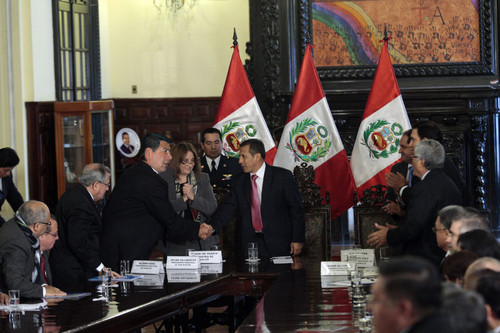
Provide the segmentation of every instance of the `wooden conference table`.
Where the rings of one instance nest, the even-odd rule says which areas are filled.
[[[64,300],[57,302],[50,302],[46,308],[38,311],[26,311],[17,321],[9,320],[9,312],[0,312],[0,332],[7,332],[50,332],[124,332],[146,326],[187,310],[192,307],[203,304],[227,295],[264,295],[256,307],[238,328],[238,332],[254,332],[266,328],[271,332],[313,331],[360,332],[355,326],[347,288],[321,288],[320,260],[312,257],[299,257],[293,265],[275,265],[270,262],[261,261],[258,265],[251,266],[243,262],[237,263],[224,263],[222,273],[202,275],[200,283],[168,283],[166,277],[163,286],[155,287],[137,285],[132,282],[120,282],[118,287],[112,288],[107,300],[93,301],[101,295],[97,282],[91,282],[85,287],[92,295],[79,300]]]

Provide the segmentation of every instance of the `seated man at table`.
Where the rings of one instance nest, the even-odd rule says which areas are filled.
[[[372,288],[373,298],[368,307],[374,318],[374,328],[377,333],[388,333],[405,332],[409,333],[424,332],[438,332],[442,333],[453,332],[448,318],[438,312],[441,306],[441,284],[437,269],[429,262],[424,259],[415,257],[397,257],[382,264],[379,270],[379,276]]]
[[[110,169],[102,164],[93,163],[85,166],[79,179],[79,183],[64,193],[59,200],[56,209],[56,215],[59,222],[59,240],[55,245],[50,255],[50,262],[55,286],[66,290],[81,286],[90,278],[98,275],[104,267],[100,259],[101,216],[96,203],[103,199],[110,186]]]
[[[53,248],[55,243],[58,239],[58,225],[54,215],[50,215],[50,221],[51,225],[47,225],[47,229],[39,238],[40,243],[41,259],[41,268],[42,282],[49,285],[53,285],[52,280],[52,276],[49,264],[49,251]]]
[[[16,152],[10,148],[6,147],[1,149],[0,150],[0,209],[5,201],[8,201],[11,207],[15,211],[17,211],[24,201],[13,182],[13,178],[11,172],[14,167],[19,163],[19,158]],[[6,222],[0,215],[0,227]]]
[[[4,293],[0,292],[0,305],[8,305],[9,301],[8,295]]]
[[[451,252],[461,251],[460,250],[458,243],[459,236],[465,233],[470,231],[479,229],[484,231],[489,232],[489,228],[488,221],[476,211],[469,210],[464,216],[460,218],[453,221],[450,227],[446,240],[446,242],[450,248]]]
[[[165,171],[171,159],[169,139],[157,133],[150,133],[143,139],[141,151],[143,160],[125,171],[118,181],[103,212],[103,223],[101,249],[101,257],[104,264],[117,271],[119,267],[120,260],[148,260],[157,242],[167,233],[171,239],[175,238],[181,241],[194,241],[200,238],[205,239],[212,234],[212,229],[209,225],[182,218],[174,211],[169,199],[167,182],[158,175]]]
[[[267,258],[277,256],[300,255],[305,238],[305,213],[297,184],[291,172],[285,169],[269,165],[264,162],[266,153],[263,142],[254,138],[241,142],[239,162],[245,172],[232,178],[232,190],[229,197],[213,215],[210,222],[218,232],[230,219],[238,209],[241,216],[241,244],[243,253],[245,253],[250,242],[257,242],[259,257]]]
[[[37,201],[26,201],[19,209],[13,218],[5,223],[0,230],[0,289],[5,291],[10,290],[20,290],[20,294],[22,298],[40,298],[44,296],[65,295],[61,290],[52,286],[43,284],[40,272],[40,256],[39,241],[38,237],[45,233],[47,227],[50,223],[50,213],[48,208],[44,203]]]
[[[406,223],[398,227],[375,224],[378,230],[368,236],[368,244],[379,247],[386,243],[393,247],[403,245],[403,254],[422,256],[433,262],[438,266],[446,252],[438,247],[435,235],[432,230],[439,210],[448,205],[461,203],[461,194],[453,182],[442,169],[445,154],[443,146],[437,140],[423,140],[417,144],[414,152],[415,156],[412,161],[414,174],[422,180],[412,187],[412,198],[408,206]]]

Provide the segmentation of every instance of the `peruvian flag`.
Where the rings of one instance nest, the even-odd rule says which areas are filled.
[[[227,155],[234,157],[239,157],[239,145],[244,141],[251,138],[260,139],[264,144],[266,151],[266,162],[272,165],[276,152],[276,147],[256,99],[240,58],[239,53],[238,45],[235,43],[233,53],[227,77],[219,106],[213,126],[221,131],[223,148]]]
[[[388,40],[384,38],[384,44],[370,93],[351,156],[351,167],[357,188],[358,196],[361,198],[365,189],[377,184],[382,184],[386,185],[385,174],[390,172],[392,165],[399,161],[400,156],[398,152],[402,133],[411,127],[389,56],[388,47]]]
[[[354,182],[349,165],[348,159],[328,105],[311,53],[311,44],[307,46],[291,106],[279,145],[274,164],[292,171],[295,166],[305,162],[314,167],[316,174],[316,182],[321,188],[321,195],[325,198],[326,191],[330,191],[332,219],[338,217],[353,205],[353,194],[355,190]]]

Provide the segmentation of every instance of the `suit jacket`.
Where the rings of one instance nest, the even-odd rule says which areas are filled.
[[[408,172],[408,163],[404,162],[399,162],[395,164],[394,164],[392,168],[391,167],[391,172],[395,174],[399,173],[402,174],[406,179]],[[395,201],[398,199],[399,193],[395,193],[395,191],[391,188],[389,188],[386,195],[386,199],[388,200]],[[403,196],[401,197],[401,201],[402,207],[404,207],[406,203],[410,201],[409,200],[410,191],[405,192],[404,190],[403,192]],[[416,184],[420,180],[418,177],[414,176],[412,178],[412,185]]]
[[[133,145],[129,145],[128,147],[124,144],[123,143],[120,147],[120,150],[125,154],[131,154],[134,150],[135,149]]]
[[[14,218],[6,222],[0,229],[0,289],[5,291],[12,290],[20,290],[21,298],[39,298],[43,297],[43,287],[39,284],[31,282],[32,274],[35,268],[35,258],[30,241],[17,224]]]
[[[217,210],[217,201],[215,197],[210,183],[208,174],[200,173],[199,177],[196,181],[196,193],[193,201],[189,203],[189,207],[200,212],[200,223],[207,222],[207,217],[212,215]],[[159,249],[168,255],[185,255],[185,249],[206,250],[210,250],[211,246],[218,244],[218,236],[214,235],[210,236],[207,240],[189,241],[180,243],[166,235],[167,242],[160,240]],[[185,202],[181,196],[177,198],[175,182],[175,177],[173,169],[169,168],[164,172],[159,175],[168,183],[168,194],[170,202],[176,213],[180,213],[184,211],[188,208],[188,202]],[[184,216],[189,219],[192,216]]]
[[[200,224],[194,221],[181,218],[174,210],[168,198],[168,185],[146,162],[142,161],[125,171],[118,181],[103,212],[101,251],[102,262],[116,271],[119,269],[119,263],[120,259],[133,260],[147,260],[159,239],[163,239],[166,231],[172,237],[185,241],[190,240],[194,241],[198,239]]]
[[[454,331],[450,323],[448,316],[439,312],[436,312],[425,317],[418,322],[413,325],[408,331],[408,333],[428,333],[432,332],[447,333],[453,333]]]
[[[291,242],[305,243],[305,213],[297,184],[291,172],[282,168],[266,165],[263,183],[261,205],[261,214],[263,225],[262,233],[268,252],[272,256],[280,256],[289,255]],[[242,253],[246,252],[248,242],[254,241],[255,231],[252,225],[251,202],[251,180],[249,174],[243,173],[232,178],[232,190],[228,199],[223,203],[212,217],[211,223],[217,231],[221,230],[225,223],[229,221],[238,209],[241,216],[241,239]]]
[[[389,230],[387,234],[387,243],[391,246],[403,245],[403,254],[408,254],[420,256],[429,259],[438,266],[445,253],[444,251],[437,246],[436,237],[432,231],[438,211],[442,208],[449,205],[461,203],[462,197],[456,186],[453,182],[445,173],[442,169],[432,169],[423,180],[413,186],[411,192],[412,196],[407,210],[406,223],[398,228]]]
[[[78,184],[64,193],[59,200],[56,209],[56,216],[58,223],[58,229],[59,237],[50,253],[50,257],[51,269],[53,274],[54,286],[66,290],[70,289],[70,285],[80,285],[85,283],[89,278],[98,275],[96,269],[101,263],[100,252],[101,217],[90,194],[83,185]]]
[[[210,173],[210,168],[207,163],[206,156],[202,156],[201,160],[201,168],[202,172],[209,174],[210,178],[210,184],[219,188],[226,188],[230,187],[230,183],[231,178],[237,175],[242,173],[243,171],[239,163],[237,158],[229,157],[222,155],[221,156],[217,170],[215,173]]]
[[[0,195],[0,210],[5,201],[7,200],[14,211],[17,211],[24,201],[21,195],[14,184],[12,174],[9,175],[0,179],[2,183],[2,189]],[[0,228],[5,221],[0,215]]]
[[[445,160],[443,168],[444,173],[453,181],[457,188],[460,192],[462,197],[460,204],[466,206],[470,204],[470,196],[463,180],[457,168],[451,159],[447,156],[445,156]],[[411,198],[411,188],[407,186],[403,191],[402,197],[406,204],[408,205]]]

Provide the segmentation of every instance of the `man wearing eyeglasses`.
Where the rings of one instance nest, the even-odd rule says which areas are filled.
[[[40,270],[41,258],[39,237],[45,233],[48,226],[51,226],[49,209],[44,203],[37,201],[26,201],[19,209],[13,218],[5,223],[0,230],[0,290],[20,290],[21,298],[40,298],[46,296],[66,295],[61,290],[43,282]]]
[[[58,224],[53,215],[50,215],[50,221],[51,225],[48,225],[44,234],[39,237],[40,242],[41,260],[41,269],[42,281],[47,284],[52,285],[52,277],[48,259],[48,251],[53,248],[55,243],[58,239]]]
[[[76,290],[90,278],[98,275],[104,267],[100,259],[101,214],[97,207],[96,203],[102,200],[110,187],[110,169],[102,164],[93,163],[85,166],[79,179],[79,183],[64,193],[59,200],[56,209],[56,216],[59,223],[58,240],[52,250],[50,256],[50,267],[53,277],[54,285],[65,290]],[[119,275],[113,272],[114,277]]]

